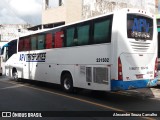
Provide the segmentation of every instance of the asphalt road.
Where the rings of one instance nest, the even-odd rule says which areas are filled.
[[[24,81],[20,82],[16,82],[8,79],[4,77],[0,77],[0,112],[12,112],[11,114],[15,117],[17,117],[13,119],[23,119],[15,116],[19,114],[13,115],[13,112],[22,114],[23,113],[33,112],[36,113],[41,113],[42,118],[37,119],[56,119],[60,120],[62,119],[66,120],[71,120],[76,118],[76,120],[83,119],[83,120],[87,119],[92,120],[105,120],[109,118],[112,119],[147,119],[151,120],[158,119],[157,117],[148,116],[134,117],[111,117],[115,113],[125,114],[128,113],[131,115],[131,113],[141,114],[145,111],[150,114],[153,113],[160,115],[160,95],[159,86],[155,88],[135,90],[131,91],[117,92],[98,92],[86,90],[82,90],[75,94],[70,94],[63,92],[59,86],[53,84],[49,84],[38,82]],[[7,117],[7,118],[0,119],[5,120],[12,119]],[[32,118],[24,118],[28,120]]]

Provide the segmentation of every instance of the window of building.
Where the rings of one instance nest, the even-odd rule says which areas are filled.
[[[45,0],[45,9],[53,8],[58,7],[64,5],[64,0]]]
[[[160,26],[160,19],[157,19],[157,26]]]

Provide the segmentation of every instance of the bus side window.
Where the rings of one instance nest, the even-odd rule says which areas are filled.
[[[66,47],[70,47],[74,45],[74,39],[75,33],[74,35],[75,31],[75,28],[68,28],[66,31]]]
[[[25,40],[21,39],[20,38],[18,46],[18,50],[19,52],[24,50],[24,41]]]
[[[52,33],[47,33],[46,36],[46,49],[48,49],[52,48],[52,42],[53,40]]]
[[[87,25],[82,26],[78,27],[77,28],[78,33],[77,31],[78,34],[78,38],[77,39],[78,45],[88,45],[89,43],[89,27],[91,26]]]
[[[36,50],[37,48],[37,37],[36,36],[32,36],[31,39],[31,50]]]
[[[29,51],[31,48],[30,42],[30,38],[25,38],[24,41],[24,49],[25,51]]]
[[[96,20],[95,22],[94,20],[94,37],[93,35],[94,40],[94,44],[106,43],[110,43],[111,42],[111,38],[112,24],[112,17],[109,16],[109,17]]]
[[[55,35],[54,44],[55,42],[54,47],[55,48],[59,48],[63,47],[63,44],[64,40],[63,42],[64,36],[64,32],[62,31],[58,32],[56,32]]]
[[[8,43],[9,44],[8,49],[8,58],[10,58],[13,54],[17,53],[17,40],[16,39]]]
[[[44,45],[45,40],[45,36],[43,35],[38,35],[38,50],[45,49],[45,43]]]

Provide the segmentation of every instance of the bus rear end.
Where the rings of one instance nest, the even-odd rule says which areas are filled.
[[[111,90],[124,90],[142,88],[149,87],[157,85],[157,69],[158,65],[157,56],[157,34],[155,20],[153,15],[151,15],[144,11],[140,10],[135,10],[133,11],[129,9],[125,9],[121,14],[123,16],[121,21],[119,21],[117,45],[117,55],[114,60],[117,60],[116,69],[116,77],[117,79],[112,80],[111,83]]]

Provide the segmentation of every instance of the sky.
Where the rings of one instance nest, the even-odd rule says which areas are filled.
[[[0,24],[24,24],[29,23],[27,24],[36,25],[41,24],[41,18],[42,4],[42,0],[0,0]]]

